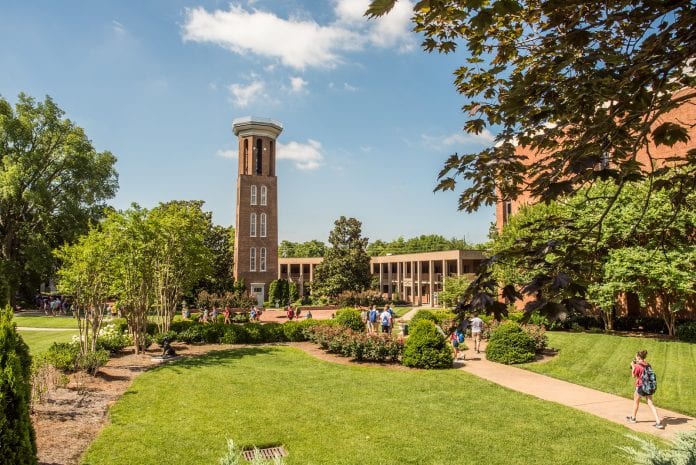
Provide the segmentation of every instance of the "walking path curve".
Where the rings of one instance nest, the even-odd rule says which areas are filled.
[[[628,399],[518,368],[485,360],[485,341],[482,342],[482,354],[476,354],[473,349],[473,341],[470,341],[471,348],[463,352],[465,359],[456,363],[464,371],[513,390],[534,396],[543,400],[554,402],[583,411],[613,422],[623,424],[633,431],[650,434],[666,439],[671,439],[679,432],[693,431],[696,426],[696,419],[686,415],[658,408],[658,413],[666,427],[663,431],[654,428],[654,420],[648,406],[643,401],[638,413],[638,423],[632,424],[627,422],[625,417],[632,412],[633,401]],[[412,309],[401,318],[409,321],[418,309]]]
[[[626,416],[632,412],[633,404],[632,400],[581,386],[518,368],[493,362],[487,361],[484,354],[476,354],[473,349],[468,349],[465,353],[465,360],[460,369],[510,389],[587,412],[613,422],[623,424],[633,431],[650,434],[666,439],[672,439],[677,432],[693,431],[696,426],[696,419],[686,415],[658,408],[658,413],[666,427],[663,431],[654,428],[654,421],[647,405],[643,402],[638,411],[638,422],[634,424],[626,423]],[[473,342],[467,341],[472,347]],[[659,403],[659,393],[656,401]]]

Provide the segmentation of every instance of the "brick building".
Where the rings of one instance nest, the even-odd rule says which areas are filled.
[[[276,160],[276,139],[283,130],[281,123],[269,119],[253,117],[245,117],[233,121],[233,132],[238,138],[238,169],[236,207],[234,263],[234,276],[236,280],[242,280],[252,296],[256,297],[262,306],[270,282],[277,278],[278,263],[277,180],[275,168]]]

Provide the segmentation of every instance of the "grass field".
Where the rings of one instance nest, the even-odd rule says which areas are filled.
[[[639,337],[629,337],[599,334],[549,332],[549,345],[561,351],[552,361],[522,365],[521,367],[543,374],[628,398],[632,397],[633,389],[633,379],[630,372],[630,363],[637,351],[644,349],[648,351],[647,361],[652,365],[657,377],[658,389],[654,397],[656,405],[692,416],[696,416],[696,344]]]
[[[36,355],[47,350],[53,342],[70,342],[73,335],[77,335],[79,331],[48,331],[26,330],[21,330],[19,333],[30,348],[30,352],[32,355]]]
[[[628,459],[615,446],[631,444],[626,428],[578,411],[507,390],[458,370],[424,371],[345,366],[320,361],[294,348],[265,346],[212,353],[202,357],[188,359],[141,374],[110,412],[111,422],[91,445],[83,460],[83,465],[136,464],[213,465],[225,451],[227,437],[243,445],[268,446],[282,444],[289,450],[288,464],[342,465],[353,464],[582,464],[626,464]]]
[[[13,320],[18,327],[47,328],[73,328],[77,330],[77,322],[75,318],[66,316],[20,316],[14,315]]]

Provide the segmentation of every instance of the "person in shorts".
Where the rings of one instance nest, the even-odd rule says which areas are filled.
[[[647,350],[642,350],[637,353],[634,359],[631,363],[632,375],[635,379],[634,404],[632,415],[627,417],[627,421],[630,423],[637,423],[636,417],[641,398],[645,398],[648,405],[654,417],[655,421],[654,427],[658,429],[664,429],[664,426],[661,422],[653,402],[652,396],[653,392],[646,392],[643,383],[643,377],[645,370],[652,367],[644,360],[647,356]]]
[[[472,337],[474,345],[474,349],[476,353],[480,353],[481,335],[483,330],[484,324],[483,319],[479,318],[478,313],[474,313],[474,316],[471,320],[471,329]]]

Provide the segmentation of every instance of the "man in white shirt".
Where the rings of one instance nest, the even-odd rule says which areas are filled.
[[[479,318],[477,311],[471,321],[471,326],[472,336],[474,343],[474,349],[476,353],[480,353],[481,334],[483,330],[484,324],[483,320]]]

